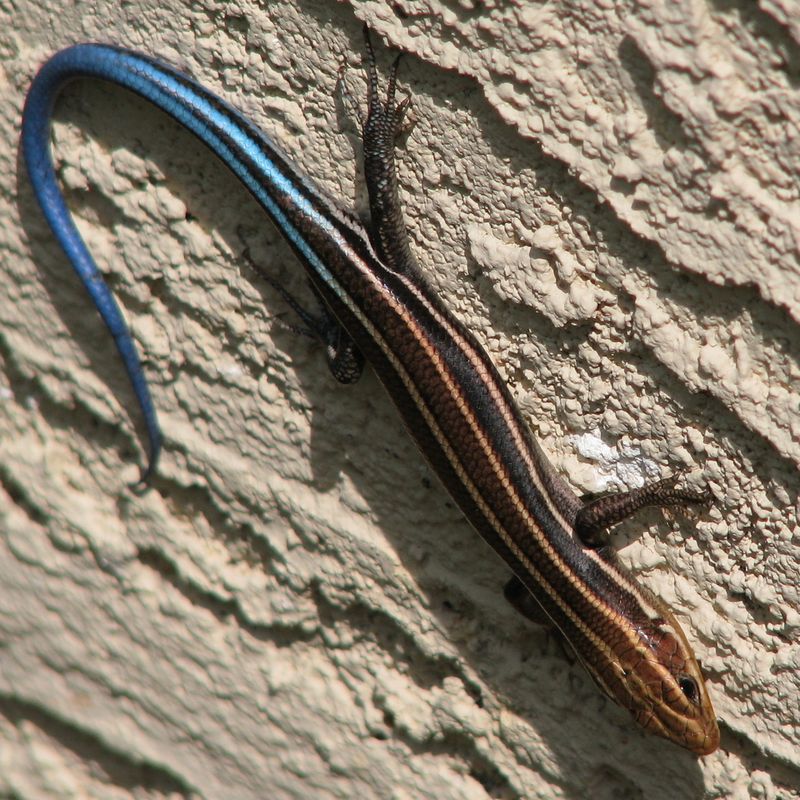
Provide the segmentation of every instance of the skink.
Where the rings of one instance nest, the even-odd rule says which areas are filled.
[[[133,341],[120,310],[73,223],[56,179],[49,143],[54,102],[65,84],[77,78],[97,78],[133,91],[166,112],[205,143],[246,186],[295,251],[326,310],[323,316],[308,314],[293,304],[327,347],[333,373],[343,382],[358,378],[364,357],[382,381],[418,446],[469,521],[514,571],[504,594],[525,617],[549,620],[564,636],[599,687],[631,713],[640,726],[702,755],[716,750],[720,732],[700,669],[679,623],[661,601],[642,587],[618,564],[608,545],[608,528],[646,505],[682,505],[705,502],[706,494],[678,488],[673,478],[585,503],[556,472],[532,436],[504,381],[474,336],[452,314],[428,286],[410,250],[397,194],[393,145],[408,101],[395,103],[395,63],[385,101],[379,100],[373,52],[367,35],[368,71],[367,117],[362,121],[365,167],[371,218],[368,227],[304,175],[262,131],[226,102],[175,68],[143,54],[104,44],[79,44],[57,53],[41,67],[30,88],[23,113],[21,145],[31,184],[52,231],[90,294],[117,345],[144,417],[149,439],[149,463],[142,476],[146,482],[156,468],[162,441],[156,413]]]

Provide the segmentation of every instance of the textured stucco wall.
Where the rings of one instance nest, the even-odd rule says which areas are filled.
[[[800,632],[798,495],[800,454],[800,8],[796,0],[506,4],[416,2],[370,3],[135,2],[122,4],[22,0],[1,6],[0,359],[0,795],[17,797],[400,798],[800,798]],[[359,88],[360,24],[374,27],[384,67],[391,47],[407,52],[400,80],[413,94],[417,124],[399,157],[412,240],[427,275],[497,360],[551,458],[581,492],[686,467],[708,480],[719,501],[698,523],[653,514],[619,532],[623,559],[675,609],[703,662],[722,727],[722,749],[703,761],[637,731],[547,633],[523,622],[501,599],[506,570],[470,530],[426,468],[371,373],[352,389],[335,386],[314,343],[292,333],[282,299],[237,258],[244,237],[263,266],[302,292],[299,265],[244,192],[204,149],[157,112],[119,91],[85,83],[69,90],[59,108],[56,143],[63,184],[92,250],[106,267],[143,351],[166,436],[166,452],[153,490],[140,498],[127,491],[141,457],[131,397],[112,345],[40,218],[15,153],[21,100],[38,62],[63,45],[92,38],[137,47],[177,62],[252,115],[311,175],[350,204],[359,200],[351,132],[333,88],[343,60]]]

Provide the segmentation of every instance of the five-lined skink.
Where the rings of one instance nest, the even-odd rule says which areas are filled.
[[[476,339],[431,290],[411,252],[397,194],[393,145],[408,102],[395,102],[395,63],[385,101],[380,101],[373,52],[368,37],[368,110],[362,130],[371,219],[368,226],[308,179],[272,141],[236,109],[180,71],[147,55],[104,44],[80,44],[57,53],[39,69],[27,95],[22,126],[22,150],[34,192],[55,236],[92,297],[119,349],[147,426],[150,460],[142,475],[145,482],[157,467],[162,441],[156,413],[131,335],[120,311],[74,225],[58,184],[50,151],[50,131],[54,102],[65,84],[77,78],[98,78],[132,91],[155,104],[203,141],[244,183],[294,249],[326,311],[322,316],[299,313],[325,343],[333,372],[343,382],[358,378],[364,358],[377,373],[425,457],[470,522],[514,571],[505,595],[522,614],[535,619],[544,616],[562,633],[599,686],[632,714],[641,726],[702,755],[717,748],[720,734],[702,674],[685,636],[670,610],[619,566],[608,546],[608,528],[646,505],[682,505],[704,502],[707,494],[678,488],[673,478],[584,503],[556,471],[533,438],[503,379]]]

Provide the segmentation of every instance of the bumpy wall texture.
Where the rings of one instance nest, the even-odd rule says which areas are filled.
[[[386,3],[71,2],[1,4],[0,77],[2,128],[0,206],[0,794],[17,797],[399,798],[800,798],[800,631],[798,499],[800,452],[800,8],[795,0],[491,3],[402,0]],[[466,524],[421,461],[373,374],[348,390],[333,383],[316,343],[295,334],[285,302],[240,256],[246,245],[264,270],[307,298],[300,270],[287,247],[224,168],[174,123],[120,91],[87,82],[70,86],[58,108],[54,140],[62,183],[85,237],[106,271],[141,346],[166,435],[166,453],[151,492],[138,497],[128,490],[143,456],[132,398],[110,341],[36,209],[15,150],[24,92],[38,64],[58,48],[83,39],[134,46],[179,64],[249,113],[318,181],[349,204],[362,203],[352,124],[334,86],[343,63],[352,92],[361,93],[361,21],[373,27],[384,72],[394,51],[402,51],[401,84],[413,94],[416,125],[400,148],[400,174],[413,245],[432,284],[487,346],[556,465],[581,493],[685,469],[712,487],[717,503],[697,521],[653,513],[620,530],[616,540],[626,563],[677,612],[703,662],[723,731],[721,751],[701,761],[635,729],[548,634],[519,618],[501,599],[506,570]]]

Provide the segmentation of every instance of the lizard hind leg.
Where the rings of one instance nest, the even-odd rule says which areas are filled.
[[[395,147],[397,139],[403,129],[403,123],[411,103],[410,94],[399,102],[395,101],[397,84],[396,80],[400,57],[396,58],[391,69],[385,98],[381,100],[374,52],[368,30],[365,25],[364,31],[367,60],[367,115],[362,121],[362,132],[364,159],[364,172],[370,204],[370,239],[383,263],[395,272],[408,275],[419,275],[419,268],[409,245],[408,234],[400,204],[395,159]]]
[[[284,300],[300,319],[302,325],[288,325],[294,333],[315,339],[323,344],[329,370],[337,381],[344,384],[355,383],[361,376],[364,365],[364,357],[351,338],[328,308],[315,285],[309,279],[309,285],[317,301],[317,312],[312,312],[307,309],[279,282],[258,265],[252,257],[247,247],[242,253],[243,259],[265,280],[278,291]]]

